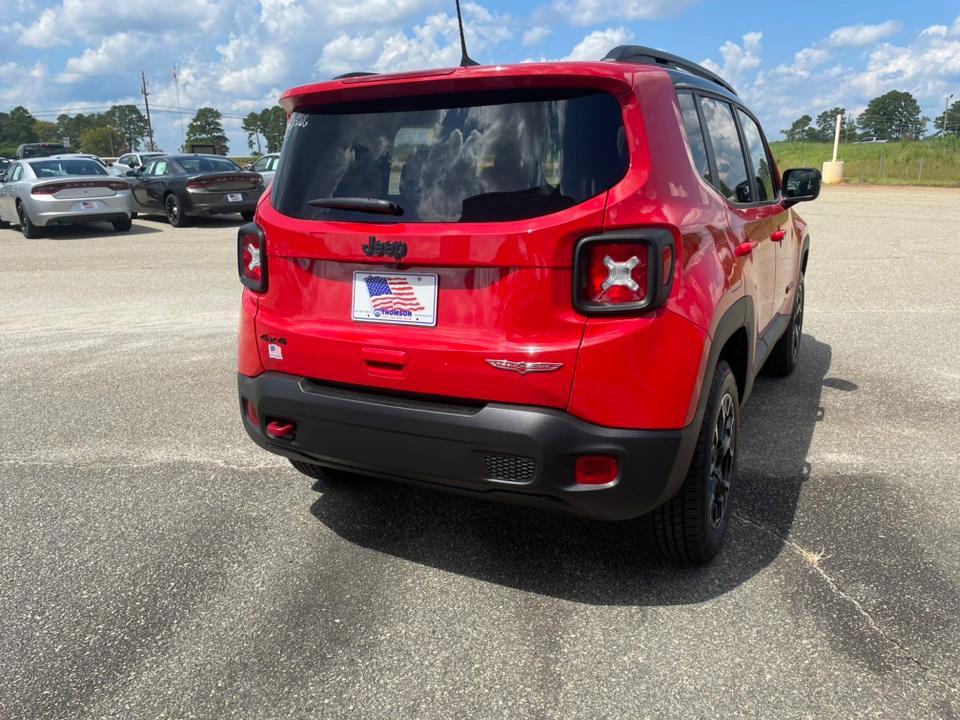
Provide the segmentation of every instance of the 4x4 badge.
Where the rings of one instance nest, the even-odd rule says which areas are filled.
[[[514,361],[503,359],[486,359],[487,363],[496,368],[516,372],[522,375],[534,372],[548,372],[556,370],[562,367],[564,363],[556,362],[536,362]]]

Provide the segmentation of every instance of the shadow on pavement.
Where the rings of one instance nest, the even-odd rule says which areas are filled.
[[[726,549],[711,565],[701,568],[681,568],[659,559],[640,544],[636,524],[591,522],[547,512],[504,505],[368,478],[336,482],[318,481],[313,488],[322,494],[310,508],[313,515],[343,538],[358,545],[438,569],[513,588],[579,602],[598,604],[660,605],[696,603],[732,590],[768,565],[782,550],[782,541],[734,521]],[[809,474],[806,457],[817,421],[822,418],[821,389],[831,361],[831,347],[805,334],[800,366],[792,377],[782,380],[759,378],[753,395],[742,415],[739,482],[734,508],[746,506],[780,528],[790,528],[804,480]],[[760,472],[750,466],[759,462]]]
[[[192,227],[204,227],[217,228],[238,227],[246,223],[239,214],[226,214],[228,215],[205,217],[190,217],[190,223],[185,229]],[[169,225],[165,215],[161,214],[154,214],[147,215],[140,213],[134,223],[135,228],[138,221],[146,221],[152,224],[145,227],[152,227],[153,224],[167,226]]]
[[[117,237],[126,237],[132,235],[149,234],[161,231],[151,226],[145,226],[134,221],[130,230],[125,232],[117,232],[110,223],[99,222],[64,226],[52,226],[44,229],[44,235],[35,242],[73,240],[82,240],[108,236]],[[18,233],[20,228],[15,228]]]

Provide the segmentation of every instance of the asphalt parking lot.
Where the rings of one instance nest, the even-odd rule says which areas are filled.
[[[234,240],[239,217],[180,230],[141,218],[128,235],[90,229],[29,241],[10,228],[0,235],[0,718],[319,718],[960,717],[960,250],[960,190],[843,187],[802,208],[812,230],[803,357],[797,374],[784,381],[761,379],[744,412],[740,480],[730,543],[718,561],[703,569],[677,569],[637,549],[630,530],[372,481],[346,485],[312,484],[282,460],[257,449],[241,430],[235,393],[234,336],[239,307]]]

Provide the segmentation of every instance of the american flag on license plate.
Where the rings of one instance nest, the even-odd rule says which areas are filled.
[[[396,310],[412,312],[424,311],[424,307],[417,300],[414,290],[409,281],[403,278],[390,278],[379,276],[364,277],[373,308],[379,310]]]

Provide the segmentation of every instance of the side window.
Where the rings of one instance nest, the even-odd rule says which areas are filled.
[[[707,182],[711,182],[708,158],[702,130],[698,114],[692,95],[688,93],[679,93],[678,98],[685,130],[693,157],[694,165],[699,175]]]
[[[135,168],[140,167],[141,164],[138,157],[134,155],[129,156],[129,162],[127,163],[131,168]]]
[[[712,145],[719,177],[714,184],[723,195],[733,202],[740,203],[749,203],[753,201],[753,194],[751,190],[746,164],[731,106],[729,103],[711,98],[700,98],[700,105]]]
[[[271,157],[268,169],[270,171],[276,171],[279,161],[279,156],[276,156],[272,158]]]
[[[159,160],[154,163],[152,167],[151,175],[156,176],[161,176],[167,174],[167,169],[168,163],[164,160]]]
[[[14,168],[10,180],[12,182],[16,182],[21,179],[23,170],[22,166],[18,164]]]
[[[268,156],[267,158],[263,158],[257,161],[253,167],[253,171],[260,172],[267,171],[270,162],[270,158]]]
[[[143,173],[141,174],[148,175],[152,175],[155,164],[155,161],[151,162],[149,161],[143,165]]]
[[[738,109],[738,113],[745,140],[747,144],[757,186],[757,201],[762,202],[774,200],[777,193],[773,179],[772,164],[762,137],[762,133],[757,124],[750,116]]]

